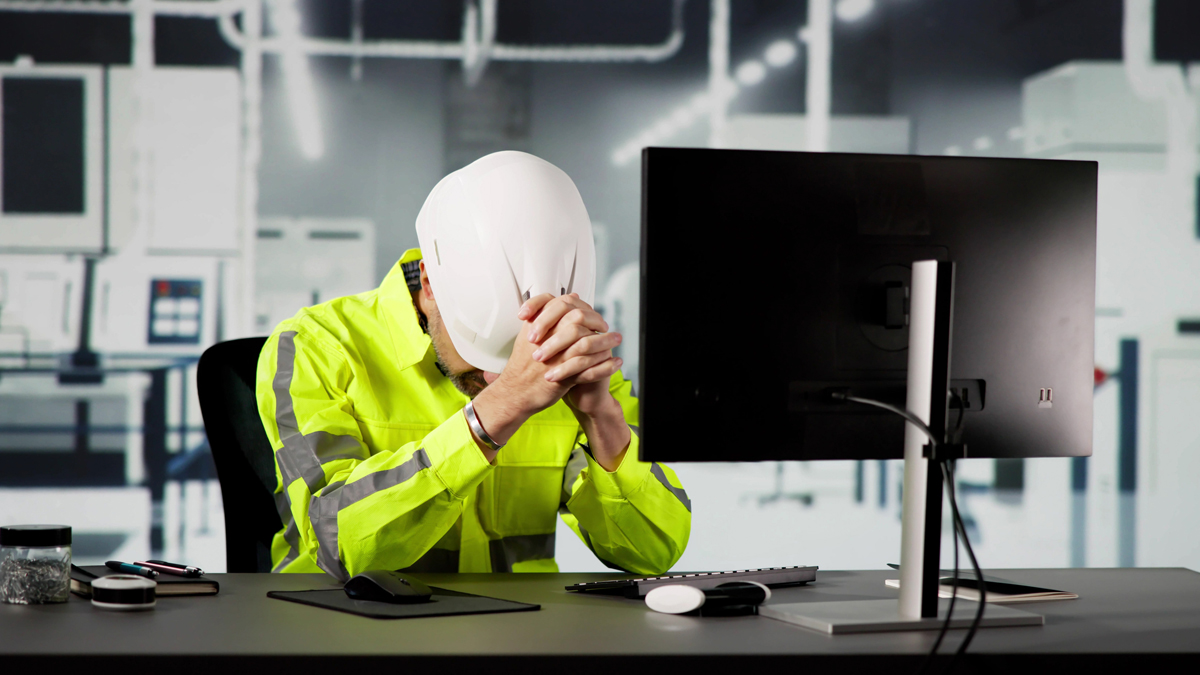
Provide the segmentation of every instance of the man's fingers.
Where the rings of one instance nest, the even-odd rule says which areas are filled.
[[[549,362],[557,355],[561,354],[564,359],[611,350],[620,345],[623,338],[619,333],[597,333],[583,326],[573,326],[565,329],[561,326],[533,353],[532,359],[542,362]]]
[[[546,304],[533,321],[529,333],[529,341],[534,342],[539,342],[548,335],[553,327],[560,321],[575,311],[579,312],[575,317],[575,321],[589,326],[593,330],[604,332],[608,330],[608,326],[600,315],[586,303],[573,295],[561,296]]]
[[[559,383],[572,387],[577,385],[588,384],[601,381],[607,381],[620,369],[623,364],[623,360],[619,358],[611,358],[585,370],[572,378],[569,378]]]
[[[624,337],[619,333],[612,332],[608,333],[593,333],[580,338],[566,348],[563,352],[564,358],[571,358],[591,354],[611,351],[622,343]]]
[[[527,320],[534,316],[548,303],[556,297],[549,293],[544,293],[530,298],[523,303],[517,315],[520,320]]]
[[[560,319],[583,303],[576,298],[569,296],[560,296],[547,303],[536,316],[537,317],[530,320],[532,324],[529,333],[529,341],[534,342],[540,342],[545,336],[549,334],[550,330]]]
[[[553,331],[532,354],[534,361],[546,362],[562,351],[570,347],[579,340],[587,335],[594,334],[591,330],[577,324],[559,324]]]
[[[568,358],[593,353],[610,350],[619,345],[623,339],[620,333],[597,333],[586,326],[578,325],[565,326],[561,323],[556,329],[531,356],[535,361],[547,362],[561,352]]]
[[[545,379],[550,382],[559,382],[571,378],[596,365],[612,358],[611,351],[607,351],[571,358],[549,370],[545,375]]]

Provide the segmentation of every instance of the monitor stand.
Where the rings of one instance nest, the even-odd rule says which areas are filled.
[[[938,600],[942,519],[942,477],[939,465],[925,456],[927,440],[922,432],[911,424],[906,424],[903,491],[902,540],[899,601],[871,599],[829,602],[812,602],[762,605],[758,614],[831,634],[886,631],[939,629],[946,618],[950,600]],[[912,273],[907,394],[907,408],[926,423],[936,434],[945,434],[947,424],[954,281],[954,262],[915,261]],[[1041,615],[987,603],[980,626],[1044,625]],[[979,604],[959,598],[955,603],[951,627],[968,627],[972,622]]]

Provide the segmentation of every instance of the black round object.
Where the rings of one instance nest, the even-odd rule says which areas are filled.
[[[731,605],[741,605],[745,604],[756,605],[763,603],[770,597],[770,591],[764,586],[758,583],[739,581],[734,581],[721,584],[714,588],[705,590],[706,599],[705,608],[713,603],[721,603]]]
[[[70,546],[72,539],[71,526],[40,524],[38,525],[17,525],[0,527],[0,546],[13,547],[31,547]]]
[[[763,585],[754,582],[735,581],[723,583],[713,588],[704,590],[705,602],[699,609],[700,616],[735,616],[754,615],[758,613],[758,606],[770,598],[770,591]]]
[[[152,581],[130,575],[111,575],[93,581],[91,587],[93,600],[97,602],[118,605],[142,605],[154,603],[156,599],[156,584]],[[135,583],[118,583],[111,584],[118,587],[105,587],[105,583],[101,579],[111,582],[137,582]]]

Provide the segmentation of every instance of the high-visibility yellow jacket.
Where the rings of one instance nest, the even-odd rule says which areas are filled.
[[[403,269],[414,270],[421,251],[408,251],[377,289],[306,308],[274,329],[260,356],[257,374],[258,410],[275,452],[278,485],[274,498],[285,528],[275,535],[271,552],[274,572],[327,572],[343,580],[365,570],[553,572],[557,513],[607,566],[650,576],[668,570],[683,553],[690,533],[690,502],[676,475],[663,464],[639,462],[637,426],[620,468],[609,473],[589,455],[578,421],[562,401],[529,419],[489,464],[473,439],[461,410],[468,401],[438,369],[429,336],[421,329]],[[629,384],[617,372],[609,384],[630,425],[637,425],[638,409]]]

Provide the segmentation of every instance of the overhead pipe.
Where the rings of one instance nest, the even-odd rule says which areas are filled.
[[[832,22],[832,0],[808,0],[808,21],[803,33],[807,49],[806,68],[806,149],[811,152],[827,152],[829,148],[829,136],[831,104]]]
[[[557,62],[659,62],[674,56],[682,46],[684,37],[682,11],[686,0],[673,0],[671,29],[664,42],[647,45],[564,45],[536,46],[493,43],[487,51],[487,59],[492,61]],[[361,41],[306,37],[299,42],[299,50],[311,56],[410,58],[465,60],[468,49],[479,47],[479,42],[473,46],[466,41],[372,40]],[[218,16],[219,32],[230,46],[241,50],[246,35],[233,22],[233,12]],[[263,38],[260,45],[265,53],[279,53],[283,48],[277,38]],[[481,26],[470,27],[473,22],[465,20],[464,35],[473,29],[479,34]],[[494,37],[494,0],[492,0],[492,33]],[[478,16],[486,16],[489,12],[481,11]],[[476,3],[467,3],[468,11]],[[485,10],[489,2],[484,0]]]
[[[43,12],[66,13],[123,14],[131,14],[133,10],[129,2],[125,1],[98,0],[94,2],[83,2],[79,0],[45,0],[41,1],[33,0],[0,0],[0,10],[33,13]]]
[[[133,14],[135,10],[136,0],[0,0],[0,11],[59,13],[117,14]],[[240,12],[248,4],[248,0],[213,0],[202,2],[191,0],[152,0],[150,7],[152,14],[202,18],[212,18]]]
[[[671,29],[661,43],[638,45],[551,45],[543,46],[493,43],[487,53],[487,61],[549,62],[661,62],[674,56],[682,46],[684,38],[683,10],[686,0],[672,0]],[[309,56],[331,56],[463,60],[467,49],[464,42],[404,40],[345,40],[305,37],[298,44],[300,52]],[[221,37],[232,47],[240,51],[246,48],[247,35],[232,19],[258,0],[153,0],[151,7],[155,15],[216,18]],[[29,0],[0,0],[0,11],[111,14],[132,14],[132,3],[110,0],[44,0],[37,2]],[[265,53],[278,54],[289,50],[292,46],[277,38],[258,39],[258,49]]]
[[[725,133],[729,103],[733,97],[735,85],[729,76],[730,8],[730,0],[711,0],[709,39],[709,66],[708,107],[710,127],[709,148],[720,148],[725,146]]]
[[[311,56],[341,56],[358,58],[367,57],[412,58],[457,60],[462,58],[464,49],[461,42],[452,42],[400,40],[374,40],[348,41],[304,36],[294,46],[303,54]],[[235,25],[234,12],[218,16],[218,29],[223,39],[233,48],[242,51],[247,43],[247,34]],[[278,38],[259,38],[257,42],[260,52],[278,54],[287,48]]]
[[[267,6],[269,10],[268,17],[274,31],[288,47],[281,55],[281,67],[293,122],[302,152],[306,158],[313,160],[321,158],[325,154],[319,120],[317,98],[307,56],[297,48],[301,37],[301,21],[296,0],[269,0]]]
[[[479,81],[489,61],[495,40],[497,0],[466,0],[464,11],[463,38],[463,51],[462,66],[467,86],[472,87]]]
[[[241,257],[238,264],[234,303],[238,326],[230,337],[246,337],[253,334],[255,323],[256,276],[255,271],[259,190],[258,179],[262,153],[262,77],[263,55],[259,46],[263,19],[261,2],[248,3],[242,15],[242,23],[248,34],[253,36],[242,51],[239,66],[241,74],[242,133],[241,156],[242,190],[240,197],[241,221],[240,243]]]
[[[356,44],[361,44],[363,39],[363,6],[364,0],[351,0],[352,4],[351,41]],[[350,72],[352,81],[359,82],[362,78],[362,61],[361,57],[353,57]]]
[[[133,0],[129,4],[132,11],[131,32],[132,97],[133,101],[132,141],[133,188],[132,235],[124,250],[133,257],[143,255],[150,245],[153,222],[153,165],[154,86],[152,80],[154,75],[155,59],[154,16],[151,9],[154,0]]]

